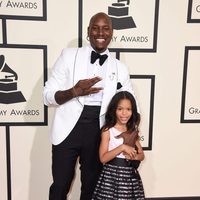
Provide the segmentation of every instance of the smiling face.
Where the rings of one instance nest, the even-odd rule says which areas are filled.
[[[117,124],[122,125],[126,125],[130,118],[131,118],[132,114],[132,105],[129,99],[121,99],[119,103],[116,110],[116,114]]]
[[[91,45],[98,53],[100,53],[104,52],[107,48],[112,38],[113,32],[111,18],[110,20],[109,16],[104,13],[98,13],[91,18],[90,23],[88,29],[88,34]]]

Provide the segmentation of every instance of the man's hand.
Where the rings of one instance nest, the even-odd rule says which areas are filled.
[[[91,94],[97,93],[104,88],[100,87],[91,87],[93,86],[98,82],[102,80],[100,77],[93,77],[95,78],[87,79],[79,80],[75,86],[73,88],[74,95],[78,97],[79,96],[83,96]]]
[[[67,89],[69,90],[57,91],[55,94],[55,98],[56,102],[60,105],[70,100],[75,97],[88,95],[91,94],[97,93],[104,88],[98,87],[91,87],[94,85],[98,82],[102,80],[100,77],[93,77],[95,78],[80,80],[73,88]]]

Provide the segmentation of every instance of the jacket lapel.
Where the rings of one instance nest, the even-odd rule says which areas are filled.
[[[117,81],[118,73],[117,68],[117,64],[115,60],[110,56],[109,57],[108,62],[108,66],[105,81],[104,93],[102,103],[100,114],[100,116],[104,114],[105,114],[107,107],[108,104],[115,93],[116,93]]]
[[[78,48],[78,50],[76,56],[76,60],[74,66],[74,76],[73,85],[75,85],[79,80],[86,79],[87,77],[87,68],[89,52],[89,48],[87,45],[86,47]],[[79,100],[82,105],[84,105],[84,98],[82,95],[80,98],[79,96]]]

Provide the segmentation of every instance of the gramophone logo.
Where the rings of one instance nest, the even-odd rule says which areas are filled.
[[[22,92],[17,90],[17,84],[18,76],[16,72],[14,71],[6,64],[4,55],[0,55],[0,103],[5,104],[10,104],[22,102],[25,102],[26,100],[23,95]]]
[[[111,18],[112,20],[113,28],[117,30],[123,29],[127,29],[134,28],[136,27],[135,23],[132,17],[127,15],[129,15],[129,9],[128,5],[130,4],[130,0],[118,0],[117,3],[112,3],[112,6],[109,6],[108,9],[108,14]],[[122,2],[127,2],[125,3],[120,3]]]

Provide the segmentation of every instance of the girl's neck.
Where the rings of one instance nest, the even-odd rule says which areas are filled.
[[[123,132],[127,131],[127,129],[126,124],[120,124],[116,123],[114,127],[115,128],[120,131]]]

